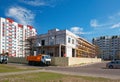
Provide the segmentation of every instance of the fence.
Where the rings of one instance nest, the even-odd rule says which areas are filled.
[[[51,63],[51,65],[58,66],[68,66],[72,65],[85,64],[92,63],[101,62],[101,59],[99,58],[74,58],[70,57],[72,58],[64,57],[53,57]],[[19,63],[26,64],[29,62],[25,60],[27,59],[23,57],[9,57],[9,58],[8,62],[11,63]]]
[[[8,59],[8,63],[16,63],[27,64],[28,63],[25,57],[9,57]]]

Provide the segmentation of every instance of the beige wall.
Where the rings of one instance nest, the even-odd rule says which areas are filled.
[[[54,57],[53,59],[52,57],[52,65],[63,66],[77,65],[83,64],[94,63],[101,62],[101,59],[97,58],[77,58],[69,57],[71,58],[65,57],[60,57],[62,58],[58,57]]]
[[[53,57],[51,63],[51,65],[60,66],[68,66],[68,57]]]
[[[83,64],[94,63],[101,62],[101,59],[95,58],[69,58],[69,65],[68,63],[69,67],[71,65]]]

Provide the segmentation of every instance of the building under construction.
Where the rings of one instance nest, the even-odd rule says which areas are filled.
[[[94,57],[98,54],[96,54],[96,49],[95,45],[94,45],[86,40],[78,36],[67,30],[66,30],[52,29],[54,30],[49,30],[48,33],[39,35],[37,37],[33,37],[33,39],[35,41],[32,41],[32,38],[31,41],[33,42],[34,42],[34,50],[32,45],[31,48],[33,51],[36,50],[38,55],[39,53],[43,54],[47,54],[54,57]]]

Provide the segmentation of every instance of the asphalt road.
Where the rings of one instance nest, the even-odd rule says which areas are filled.
[[[73,66],[69,67],[61,66],[50,66],[46,67],[48,66],[43,67],[39,66],[30,66],[23,64],[11,64],[10,62],[10,65],[20,66],[23,67],[21,66],[25,67],[28,67],[35,68],[33,67],[42,69],[46,72],[52,72],[65,74],[74,75],[86,76],[101,77],[112,79],[120,79],[120,69],[107,69],[106,66],[106,62],[102,62],[100,63],[93,64],[82,66]]]
[[[57,71],[70,74],[75,75],[90,76],[97,77],[101,77],[113,79],[120,79],[120,69],[107,69],[106,66],[106,62],[100,62],[102,63],[98,63],[89,65],[82,66],[70,67],[56,67],[54,66],[46,67],[43,69],[50,70]]]

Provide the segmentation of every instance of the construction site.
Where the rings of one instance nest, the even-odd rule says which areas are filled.
[[[48,33],[39,35],[34,37],[29,37],[31,38],[26,39],[26,56],[33,55],[35,56],[39,54],[43,54],[50,55],[52,57],[52,61],[54,61],[54,65],[57,61],[55,60],[63,61],[67,61],[65,62],[72,61],[76,61],[77,65],[78,63],[77,61],[81,60],[84,61],[94,62],[94,61],[90,61],[91,57],[94,60],[94,59],[98,62],[96,59],[97,55],[97,50],[96,46],[84,39],[78,36],[67,30],[51,29],[53,30],[49,30]],[[66,65],[69,65],[67,62]],[[81,58],[83,59],[80,59]]]

